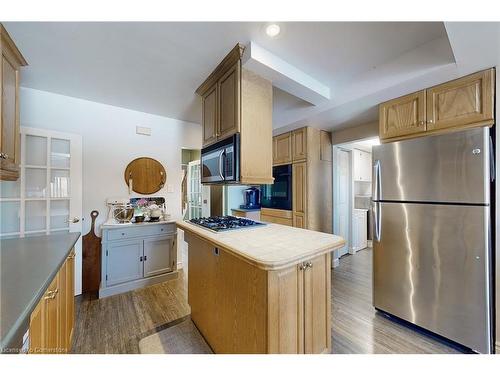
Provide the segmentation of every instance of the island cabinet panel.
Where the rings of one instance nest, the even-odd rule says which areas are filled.
[[[298,163],[294,163],[292,169],[292,182],[293,200],[292,204],[293,212],[293,227],[307,228],[307,222],[306,218],[307,208],[307,201],[308,197],[307,192],[307,162],[300,162]]]
[[[318,255],[281,269],[271,270],[262,269],[232,251],[217,246],[193,233],[185,230],[185,239],[189,244],[188,301],[191,307],[191,318],[215,353],[325,353],[331,351],[331,336],[330,253]]]
[[[35,354],[60,354],[69,352],[71,350],[74,321],[74,261],[75,255],[74,250],[72,250],[45,292],[41,299],[31,314],[29,331],[30,343],[30,347],[29,352]]]
[[[427,130],[434,130],[452,127],[461,127],[473,124],[476,126],[491,124],[494,119],[494,69],[489,69],[443,84],[427,89]]]
[[[267,273],[243,261],[225,250],[213,246],[209,243],[193,236],[188,235],[189,250],[188,301],[191,307],[191,318],[214,351],[218,353],[265,353],[267,340],[266,328],[267,300]]]
[[[217,286],[216,278],[217,268],[217,259],[213,254],[214,247],[209,243],[201,240],[185,232],[185,240],[189,243],[188,260],[188,302],[191,308],[191,318],[214,351],[214,343],[218,342],[217,312],[218,308],[216,304]]]
[[[304,295],[302,270],[296,265],[285,269],[269,273],[269,288],[268,327],[269,331],[268,348],[268,353],[295,354],[304,352],[304,314],[303,301]]]
[[[330,297],[331,289],[330,254],[326,254],[312,259],[304,272],[304,353],[329,353],[331,350],[331,314]]]
[[[269,272],[269,353],[304,353],[308,354],[329,353],[331,349],[331,297],[330,254],[325,254],[286,269]]]

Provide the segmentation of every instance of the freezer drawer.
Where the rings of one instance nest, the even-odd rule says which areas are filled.
[[[373,147],[374,178],[373,189],[373,201],[395,201],[469,203],[489,203],[489,159],[489,133],[488,128],[477,128],[470,130],[385,144]]]
[[[400,203],[377,203],[375,209],[380,223],[378,241],[374,237],[373,262],[373,303],[376,308],[392,314],[464,345],[476,351],[484,353],[489,352],[491,343],[489,259],[488,233],[489,207]]]

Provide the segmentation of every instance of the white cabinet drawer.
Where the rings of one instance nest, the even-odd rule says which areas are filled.
[[[113,229],[106,230],[106,236],[105,240],[110,241],[120,240],[132,238],[159,235],[175,233],[176,229],[175,227],[175,223],[167,223],[169,224],[147,225],[139,225],[136,227],[129,227]]]

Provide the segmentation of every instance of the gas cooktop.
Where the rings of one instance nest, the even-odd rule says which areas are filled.
[[[248,219],[239,217],[229,216],[213,216],[215,217],[196,218],[188,221],[192,223],[203,227],[213,231],[217,232],[240,229],[244,228],[267,225],[264,223],[258,222]]]

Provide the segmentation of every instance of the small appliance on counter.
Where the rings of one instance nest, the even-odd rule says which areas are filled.
[[[265,223],[259,222],[244,218],[240,217],[228,216],[215,216],[211,217],[196,218],[189,220],[189,222],[215,232],[219,232],[224,231],[233,230],[251,227],[262,226],[266,225]]]
[[[245,203],[242,205],[240,205],[240,208],[245,209],[260,209],[261,205],[260,204],[260,189],[256,187],[250,187],[244,191]]]
[[[134,215],[134,209],[130,203],[129,198],[111,198],[107,199],[106,203],[108,207],[108,218],[107,223],[112,224],[126,224],[130,223]]]

